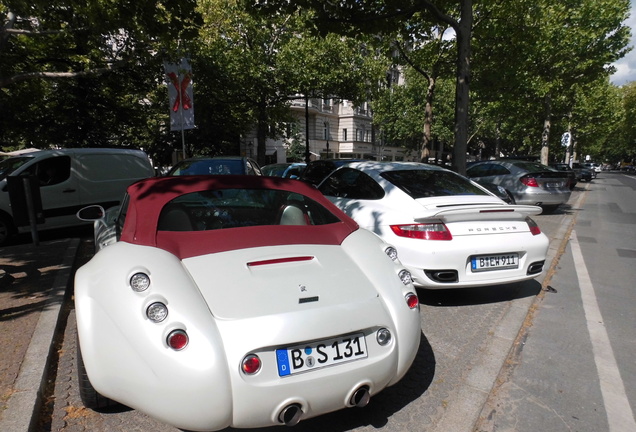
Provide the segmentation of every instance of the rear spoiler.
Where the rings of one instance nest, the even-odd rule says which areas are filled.
[[[469,215],[471,220],[514,219],[521,219],[529,216],[541,214],[543,210],[541,207],[528,205],[511,205],[489,204],[471,204],[469,205],[461,204],[457,205],[440,206],[421,212],[414,217],[414,222],[423,222],[432,219],[441,219],[451,222],[451,221],[466,220],[466,216]]]

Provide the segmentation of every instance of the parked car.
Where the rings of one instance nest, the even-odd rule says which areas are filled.
[[[596,173],[602,172],[603,170],[601,164],[593,162],[587,162],[582,164],[584,168],[588,169]]]
[[[316,186],[333,171],[338,168],[338,167],[353,161],[358,161],[361,159],[321,159],[309,162],[302,175],[300,180]]]
[[[24,183],[26,179],[32,198],[37,231],[82,225],[86,223],[77,219],[75,215],[78,209],[93,204],[97,204],[107,207],[117,205],[129,185],[137,180],[154,176],[154,170],[148,156],[141,150],[96,148],[75,148],[69,149],[30,151],[0,161],[0,245],[5,243],[17,232],[30,232],[31,228]]]
[[[568,174],[564,172],[559,172],[539,163],[513,160],[489,160],[470,163],[467,167],[467,176],[473,180],[480,182],[484,181],[502,186],[511,197],[513,203],[541,206],[545,212],[553,211],[561,205],[567,202],[571,193],[569,186]]]
[[[548,166],[558,171],[562,171],[568,173],[569,185],[569,189],[572,191],[578,182],[578,176],[576,172],[567,164],[563,163],[553,163]]]
[[[493,184],[489,182],[485,182],[475,182],[486,189],[493,194],[508,204],[513,204],[512,200],[510,196],[502,186]]]
[[[476,287],[515,282],[534,278],[542,272],[550,240],[529,216],[541,213],[541,208],[534,206],[509,205],[473,182],[449,170],[437,166],[408,162],[354,162],[341,167],[329,175],[319,186],[319,190],[361,226],[375,233],[397,248],[401,261],[411,273],[416,286],[433,289]]]
[[[399,381],[410,367],[418,351],[421,334],[419,301],[409,273],[398,259],[395,248],[359,226],[310,185],[295,180],[258,176],[218,176],[162,177],[132,184],[116,217],[108,217],[101,206],[82,209],[78,217],[95,220],[96,237],[103,239],[94,258],[76,272],[74,296],[79,340],[78,373],[82,400],[88,408],[101,408],[116,401],[184,430],[212,430],[287,425],[342,408],[367,405],[369,398]]]
[[[284,163],[270,164],[262,167],[262,171],[263,175],[268,176],[280,177],[287,178],[300,178],[307,164],[305,163],[293,162],[295,163]]]
[[[583,164],[579,163],[572,163],[572,169],[576,172],[578,181],[586,181],[588,182],[595,178],[597,174],[594,170],[586,168]]]
[[[166,176],[197,175],[224,175],[228,174],[243,175],[262,175],[261,169],[258,163],[251,158],[238,156],[224,156],[220,157],[202,157],[185,159],[180,161],[176,164],[167,172]]]

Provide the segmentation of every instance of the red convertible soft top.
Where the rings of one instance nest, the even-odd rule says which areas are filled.
[[[212,253],[247,248],[278,245],[303,244],[338,245],[351,233],[359,228],[357,224],[334,205],[315,188],[301,181],[274,177],[223,175],[207,175],[203,176],[181,176],[152,178],[136,182],[128,188],[129,202],[120,240],[129,243],[162,248],[176,255],[181,259]],[[269,189],[286,191],[302,195],[322,205],[340,221],[321,225],[264,225],[203,231],[167,231],[157,230],[162,209],[173,199],[186,194],[220,189]]]

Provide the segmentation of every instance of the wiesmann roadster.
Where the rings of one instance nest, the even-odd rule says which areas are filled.
[[[403,378],[418,352],[421,331],[419,304],[409,272],[401,265],[394,248],[369,231],[362,229],[314,188],[300,181],[267,177],[222,175],[165,177],[143,180],[130,186],[120,209],[107,211],[95,206],[82,209],[77,216],[85,220],[95,220],[96,255],[75,274],[75,301],[79,343],[78,370],[82,400],[88,408],[101,409],[116,401],[179,428],[198,431],[294,424],[298,421],[347,407],[365,406],[372,396]]]

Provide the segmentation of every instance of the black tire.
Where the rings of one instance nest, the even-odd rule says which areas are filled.
[[[553,214],[559,207],[559,205],[545,205],[541,207],[543,208],[543,210],[542,214]]]
[[[15,235],[17,231],[15,226],[11,218],[1,212],[0,213],[0,246],[6,245],[11,238]]]
[[[104,396],[97,392],[90,382],[84,364],[79,343],[77,339],[77,371],[79,386],[80,397],[85,407],[97,411],[109,409],[116,407],[121,407],[122,405],[115,401]]]
[[[514,197],[510,192],[506,190],[506,193],[509,198],[510,202],[512,205],[516,204],[516,201]]]

